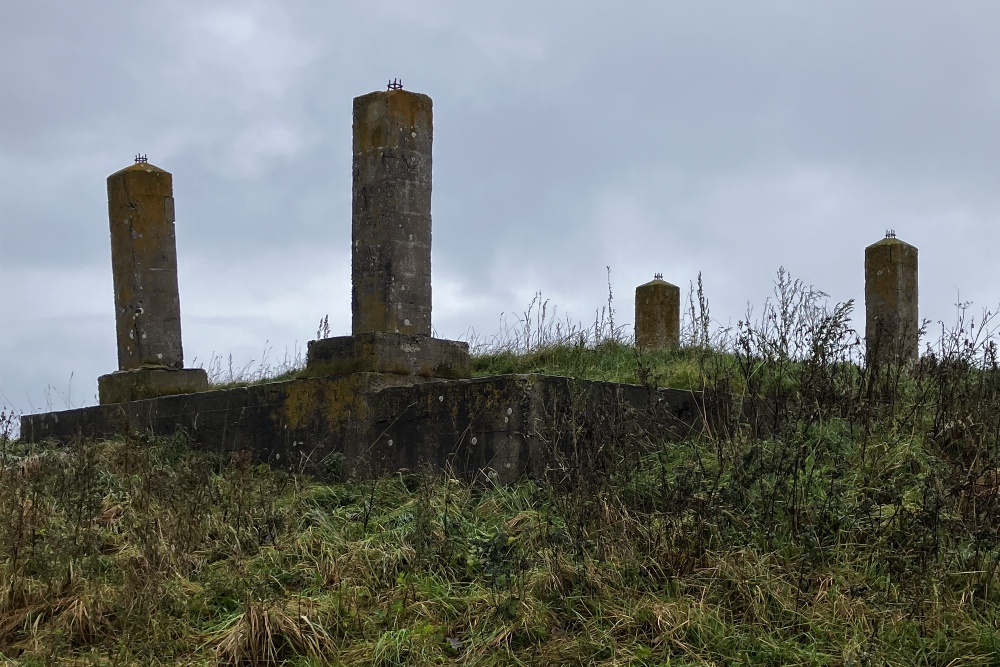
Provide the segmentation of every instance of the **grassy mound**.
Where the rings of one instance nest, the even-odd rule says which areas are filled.
[[[705,398],[706,428],[680,441],[627,429],[575,430],[581,458],[554,460],[546,478],[508,487],[474,486],[432,471],[408,472],[373,481],[320,481],[190,449],[182,438],[153,440],[139,436],[60,447],[15,442],[0,434],[0,654],[16,664],[461,665],[1000,665],[1000,374],[994,337],[979,326],[955,328],[917,363],[888,358],[861,363],[860,343],[846,325],[849,306],[818,311],[807,298],[796,307],[766,311],[755,324],[741,322],[725,346],[692,345],[677,351],[646,353],[614,339],[569,341],[478,355],[477,373],[536,372],[691,388]]]

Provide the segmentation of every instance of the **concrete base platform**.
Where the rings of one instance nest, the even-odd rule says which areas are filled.
[[[141,368],[132,370],[120,371],[98,377],[99,402],[103,405],[154,398],[164,396],[205,391],[209,386],[207,374],[204,369]]]
[[[232,389],[211,391],[26,416],[21,421],[21,438],[31,441],[85,437],[107,438],[131,433],[186,434],[194,446],[221,452],[249,452],[259,461],[324,477],[385,475],[401,469],[446,468],[467,479],[486,477],[507,484],[525,475],[540,477],[587,451],[597,452],[617,441],[632,447],[638,433],[669,437],[686,434],[699,420],[695,397],[687,390],[649,390],[639,386],[534,375],[513,375],[467,380],[434,380],[401,386],[390,386],[398,377],[360,373],[336,378],[310,378]]]
[[[428,336],[381,332],[371,332],[309,341],[307,348],[307,363],[306,374],[313,376],[340,376],[358,372],[375,373],[385,373],[433,378],[456,379],[470,377],[469,347],[467,343],[433,338]]]

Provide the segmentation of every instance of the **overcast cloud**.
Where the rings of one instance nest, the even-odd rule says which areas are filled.
[[[435,100],[433,281],[435,330],[446,339],[497,333],[501,313],[522,311],[537,290],[574,319],[589,320],[606,299],[605,266],[611,266],[618,322],[631,322],[633,288],[658,273],[684,287],[702,271],[714,318],[731,322],[768,296],[779,265],[838,300],[863,299],[863,249],[890,229],[920,249],[920,316],[950,321],[957,297],[995,308],[1000,298],[1000,2],[794,2],[414,2],[81,2],[35,0],[0,4],[0,401],[22,412],[94,404],[97,376],[117,369],[105,178],[141,153],[174,175],[184,349],[188,365],[231,354],[239,365],[303,348],[326,313],[334,336],[350,332],[351,98],[381,88],[393,77]]]

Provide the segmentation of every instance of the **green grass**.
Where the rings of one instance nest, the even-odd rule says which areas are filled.
[[[963,326],[941,338],[938,354],[913,365],[858,366],[860,343],[846,325],[850,303],[829,311],[813,307],[820,294],[779,273],[777,301],[753,324],[741,322],[722,347],[638,352],[600,319],[592,330],[552,328],[538,296],[509,341],[473,358],[474,374],[541,373],[693,390],[704,407],[704,428],[674,441],[621,424],[568,423],[580,452],[553,463],[553,479],[525,480],[512,487],[475,486],[426,469],[369,481],[320,481],[189,448],[182,439],[129,438],[61,447],[12,441],[0,430],[0,658],[21,665],[229,664],[250,665],[593,665],[597,666],[826,665],[841,667],[1000,665],[1000,374],[992,337],[968,339]],[[692,330],[707,342],[707,306],[699,290]],[[268,381],[271,370],[251,376],[231,365],[218,379]]]
[[[269,384],[288,381],[303,377],[304,369],[296,369],[292,370],[288,370],[272,375],[261,374],[259,377],[240,377],[230,380],[216,380],[210,381],[209,386],[211,390],[221,390]]]
[[[697,348],[643,351],[639,353],[634,346],[614,340],[607,340],[595,346],[582,344],[573,345],[561,344],[547,345],[525,354],[517,354],[507,351],[488,353],[474,356],[472,360],[473,374],[477,377],[505,374],[539,373],[593,380],[601,380],[634,384],[652,383],[659,386],[693,390],[701,390],[705,381],[705,369],[707,364],[732,362],[727,355]]]
[[[970,519],[968,504],[1000,482],[995,473],[963,488],[947,453],[899,416],[881,416],[864,431],[848,419],[834,416],[760,438],[704,436],[613,452],[601,479],[578,478],[570,488],[527,480],[513,487],[480,488],[427,471],[368,481],[325,483],[189,449],[178,439],[79,442],[65,448],[4,441],[0,460],[1,552],[0,655],[19,664],[562,665],[995,665],[1000,659],[1000,597],[997,592],[998,543],[994,518]],[[519,359],[507,356],[476,360],[481,372],[574,371],[581,351],[566,347]],[[593,352],[586,376],[629,381],[636,355],[622,345]],[[647,363],[665,375],[699,358],[691,351],[663,353]]]

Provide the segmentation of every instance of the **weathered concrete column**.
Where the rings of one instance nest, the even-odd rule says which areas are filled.
[[[887,232],[886,238],[867,247],[865,253],[866,348],[869,364],[876,360],[902,360],[917,359],[919,327],[918,310],[918,253],[917,248],[896,238],[894,232]]]
[[[203,369],[183,369],[174,218],[174,205],[171,174],[138,157],[136,163],[109,176],[107,180],[119,371],[99,378],[100,403],[111,403],[207,389],[207,375]]]
[[[386,91],[373,92],[353,99],[352,322],[352,335],[309,341],[307,349],[307,374],[330,376],[364,372],[399,376],[392,381],[414,383],[424,379],[466,377],[471,370],[467,343],[431,338],[431,192],[432,102],[428,96],[403,90],[396,81]]]
[[[426,95],[395,89],[375,92],[355,98],[353,108],[352,333],[385,332],[430,336],[431,332],[431,184],[432,162],[432,100]]]
[[[678,286],[665,282],[660,274],[656,274],[654,280],[637,287],[635,293],[635,345],[643,349],[662,349],[679,346],[680,312],[680,291]]]

